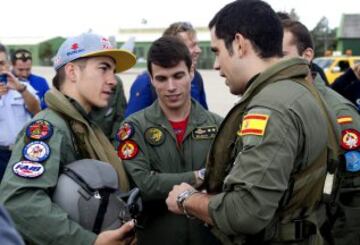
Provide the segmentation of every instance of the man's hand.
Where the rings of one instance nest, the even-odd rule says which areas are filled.
[[[135,225],[135,221],[132,220],[124,224],[119,228],[115,230],[112,230],[101,232],[98,236],[94,244],[95,245],[125,245],[132,244],[130,245],[136,244],[136,239],[134,234],[132,234]]]
[[[3,73],[7,75],[7,81],[8,79],[7,86],[10,89],[16,90],[18,91],[22,89],[24,85],[21,83],[19,81],[11,72],[5,72]]]
[[[182,183],[182,184],[174,186],[171,192],[170,191],[166,200],[166,203],[168,207],[168,211],[169,210],[174,213],[179,214],[183,214],[183,212],[178,206],[177,201],[177,197],[183,192],[189,189],[194,189],[192,186],[186,183]]]
[[[8,90],[8,88],[6,84],[2,83],[0,83],[0,96],[7,94]]]

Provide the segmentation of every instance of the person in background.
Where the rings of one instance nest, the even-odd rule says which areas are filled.
[[[355,64],[354,66],[350,68],[343,74],[336,78],[331,87],[333,89],[356,105],[358,111],[360,111],[360,64]]]
[[[25,244],[23,240],[15,228],[13,223],[10,217],[5,209],[1,204],[0,207],[0,244],[5,245],[23,245]]]
[[[205,92],[204,83],[201,75],[196,69],[197,62],[201,51],[200,47],[199,47],[195,29],[193,27],[190,23],[186,22],[177,22],[172,24],[164,31],[163,36],[174,36],[180,38],[185,44],[188,48],[192,57],[193,66],[194,72],[193,78],[191,84],[191,96],[196,100],[206,109],[208,109]],[[145,108],[149,106],[156,100],[157,96],[151,84],[149,73],[145,72],[140,74],[133,83],[130,90],[130,97],[128,102],[128,106],[125,113],[125,118],[135,112]]]
[[[333,201],[337,201],[338,208],[337,212],[332,211],[332,206],[328,207],[329,214],[332,214],[328,218],[322,231],[327,240],[336,244],[357,244],[360,238],[360,220],[356,218],[360,215],[360,167],[358,159],[360,159],[360,138],[356,138],[360,135],[360,116],[354,104],[330,88],[326,86],[318,74],[313,74],[313,83],[323,97],[325,101],[336,117],[339,128],[338,136],[341,140],[338,143],[344,153],[345,158],[340,167],[342,183],[338,184],[333,187],[337,193],[340,189],[340,198]],[[284,29],[283,49],[284,53],[287,57],[301,57],[306,59],[310,64],[314,56],[314,47],[311,35],[307,28],[300,22],[288,19],[282,21]],[[330,223],[334,223],[334,229],[329,232],[329,225],[333,225]],[[324,221],[324,216],[319,218]]]
[[[221,117],[204,109],[197,101],[191,98],[190,91],[192,75],[192,60],[188,49],[180,39],[170,36],[165,36],[153,42],[150,48],[147,60],[148,71],[154,88],[158,98],[152,105],[126,118],[117,135],[119,141],[118,154],[123,161],[127,172],[134,184],[140,189],[144,204],[144,211],[139,223],[145,230],[138,230],[138,244],[170,244],[174,245],[201,244],[217,244],[216,240],[202,222],[171,213],[166,208],[165,199],[174,184],[186,182],[197,188],[202,184],[204,174],[204,168],[207,154],[222,119]]]
[[[18,49],[11,55],[12,69],[13,74],[21,81],[26,81],[37,91],[37,95],[40,99],[41,110],[47,107],[44,99],[45,93],[49,90],[49,86],[45,78],[34,74],[31,72],[32,66],[32,55],[30,51],[25,49]]]
[[[0,183],[11,155],[13,146],[15,142],[17,134],[18,134],[26,123],[30,121],[31,117],[40,111],[39,99],[36,95],[36,92],[28,82],[19,81],[9,70],[9,64],[7,50],[1,43],[0,46],[0,74],[1,78],[0,85]]]
[[[204,183],[207,193],[198,191],[186,183],[174,186],[166,201],[169,210],[177,214],[194,216],[212,226],[212,230],[223,244],[321,244],[322,239],[318,231],[314,209],[321,199],[326,173],[329,153],[328,146],[332,126],[328,121],[329,115],[316,90],[306,79],[310,72],[308,63],[301,58],[284,59],[282,50],[283,30],[280,20],[274,11],[266,2],[258,0],[238,0],[228,4],[219,11],[209,23],[211,35],[211,48],[215,55],[214,67],[226,81],[231,93],[242,96],[240,100],[229,112],[222,123],[209,152]]]

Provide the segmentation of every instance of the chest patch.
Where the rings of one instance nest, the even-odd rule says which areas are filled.
[[[254,113],[250,113],[246,115],[245,115],[242,122],[241,129],[237,132],[238,136],[254,135],[259,136],[263,136],[265,132],[267,123],[270,115]]]
[[[337,118],[337,123],[341,125],[346,124],[352,123],[353,122],[353,118],[350,116],[340,116],[338,117]]]
[[[127,140],[120,143],[120,144],[118,148],[118,156],[123,160],[129,160],[134,158],[138,153],[139,149],[137,143],[132,140]]]
[[[129,122],[126,122],[122,124],[122,125],[119,129],[116,135],[117,140],[119,141],[123,141],[129,139],[134,133],[134,129],[133,125]]]
[[[154,145],[161,145],[165,140],[165,134],[161,128],[155,127],[151,127],[147,129],[144,134],[145,138],[145,139],[149,144]]]
[[[217,133],[218,130],[216,126],[210,126],[208,127],[199,127],[195,128],[192,132],[192,135],[193,139],[201,140],[202,139],[211,139],[215,137]]]

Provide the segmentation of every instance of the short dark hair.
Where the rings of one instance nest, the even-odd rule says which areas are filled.
[[[184,43],[176,37],[170,36],[165,36],[156,40],[151,46],[148,53],[147,60],[147,67],[150,74],[152,77],[152,64],[154,64],[165,68],[169,68],[173,67],[177,65],[182,61],[184,61],[187,67],[190,71],[192,63],[191,55],[188,49]]]
[[[30,51],[26,49],[18,49],[14,51],[11,56],[11,61],[13,65],[15,64],[17,60],[22,60],[24,62],[28,60],[32,60],[32,55]]]
[[[59,90],[61,89],[61,87],[65,80],[65,68],[64,68],[66,64],[57,70],[56,69],[56,73],[52,80],[52,83],[55,88]],[[76,63],[80,68],[82,70],[85,68],[87,60],[90,58],[86,57],[84,58],[80,58],[67,63]]]
[[[291,33],[293,37],[293,39],[292,43],[296,45],[297,49],[299,55],[302,55],[304,51],[308,48],[310,48],[314,50],[314,43],[312,39],[312,37],[308,29],[301,22],[290,19],[284,19],[281,21],[285,32],[286,31],[287,31]]]
[[[242,34],[245,38],[249,39],[255,51],[260,58],[282,57],[282,48],[283,30],[279,18],[269,4],[259,0],[238,0],[228,4],[217,13],[209,23],[209,29],[215,28],[215,33],[218,38],[224,40],[226,47],[230,54],[233,52],[232,43],[237,33]]]

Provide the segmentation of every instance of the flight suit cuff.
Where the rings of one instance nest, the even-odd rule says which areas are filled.
[[[223,210],[225,208],[224,205],[224,199],[227,193],[223,191],[223,193],[218,194],[211,197],[210,198],[208,206],[209,214],[216,227],[224,233],[227,234],[234,234],[236,233],[231,227],[227,219],[226,215]]]

